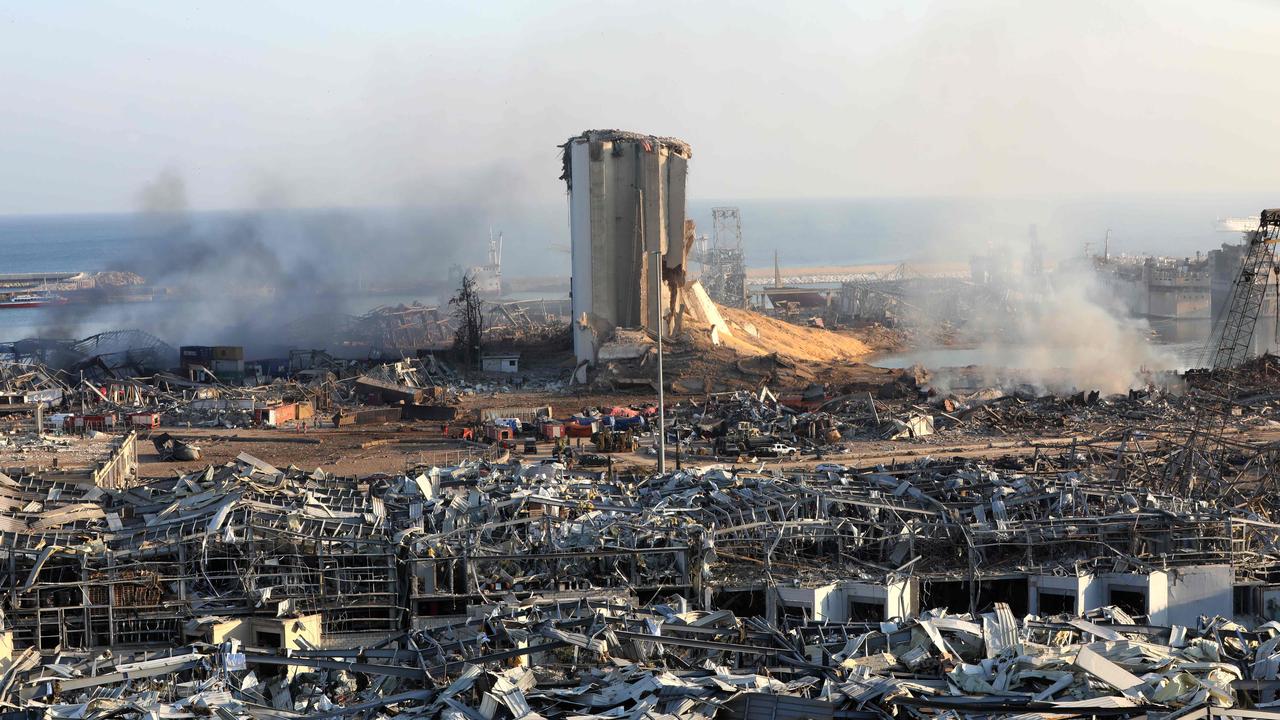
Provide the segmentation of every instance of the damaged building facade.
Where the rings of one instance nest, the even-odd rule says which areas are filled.
[[[669,320],[680,312],[688,255],[693,243],[693,228],[686,220],[685,193],[691,146],[680,140],[615,130],[592,130],[572,138],[564,145],[563,179],[568,184],[572,258],[571,283],[574,352],[579,363],[595,363],[598,348],[610,339],[615,328],[655,330],[661,317]],[[654,275],[660,277],[660,298],[654,299]]]

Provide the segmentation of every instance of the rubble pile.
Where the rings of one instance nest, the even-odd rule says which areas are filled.
[[[1144,437],[1141,449],[1098,441],[1063,454],[990,463],[923,460],[906,466],[761,473],[710,467],[647,477],[571,471],[556,463],[471,462],[406,474],[350,478],[271,465],[247,454],[223,466],[157,481],[48,472],[0,478],[0,584],[6,603],[0,634],[0,701],[60,718],[216,715],[223,718],[338,717],[742,717],[765,711],[788,717],[1023,713],[1136,715],[1198,706],[1247,707],[1267,701],[1280,685],[1280,623],[1251,630],[1231,620],[1234,595],[1270,588],[1280,536],[1273,495],[1229,488],[1236,476],[1194,464],[1191,485],[1169,492],[1159,486],[1185,447]],[[996,598],[991,583],[1022,583]]]
[[[344,346],[368,347],[398,355],[411,355],[421,348],[436,347],[446,347],[451,342],[454,324],[448,308],[428,307],[416,302],[409,305],[382,306],[374,309],[362,316],[350,320],[342,334]]]
[[[1144,427],[1154,429],[1183,426],[1201,405],[1193,395],[1175,394],[1154,389],[1102,397],[1097,391],[1081,392],[1070,395],[1043,395],[1026,391],[1006,392],[991,388],[972,393],[951,394],[935,399],[921,410],[936,412],[938,430],[995,436],[1007,436],[1023,434],[1064,433],[1083,434],[1102,433],[1127,427]]]
[[[329,345],[347,354],[357,353],[364,357],[411,357],[423,349],[445,350],[452,346],[457,322],[449,305],[426,305],[415,301],[410,303],[378,306],[361,315],[314,314],[297,318],[284,329],[282,335],[293,346]],[[548,333],[567,333],[565,322],[567,311],[559,300],[538,300],[508,301],[486,301],[486,340],[506,341]]]
[[[1280,628],[1273,623],[1255,632],[1221,618],[1209,618],[1197,628],[1140,626],[1116,608],[1104,608],[1091,617],[1015,618],[1003,602],[978,616],[932,611],[905,621],[780,628],[725,612],[684,611],[668,605],[637,606],[619,599],[507,602],[478,606],[459,622],[404,634],[401,647],[317,648],[303,641],[287,657],[263,653],[233,640],[182,647],[156,658],[68,653],[41,667],[25,652],[3,674],[9,692],[50,718],[217,716],[223,718],[320,717],[527,718],[752,717],[759,712],[787,718],[989,716],[1055,717],[1074,716],[1145,717],[1148,712],[1235,706],[1239,688],[1275,688]],[[1266,712],[1235,710],[1230,717],[1272,717]]]
[[[1268,355],[1233,373],[1190,372],[1185,379],[1170,375],[1124,394],[1104,395],[1095,390],[1053,395],[1033,386],[985,387],[969,391],[942,389],[924,368],[914,368],[878,385],[813,383],[794,391],[773,393],[765,384],[754,390],[696,393],[668,408],[669,445],[677,442],[693,455],[739,461],[794,455],[829,457],[845,452],[852,441],[904,440],[929,445],[944,445],[976,440],[1058,438],[1118,438],[1128,435],[1182,433],[1199,437],[1233,435],[1250,430],[1279,427],[1280,395],[1271,389],[1280,370],[1280,361]],[[672,387],[686,392],[703,386],[679,378]],[[755,370],[760,359],[739,360],[744,373]]]
[[[28,411],[37,404],[59,402],[69,390],[68,386],[47,368],[41,365],[0,360],[0,412],[10,413]]]
[[[264,371],[245,375],[243,382],[224,381],[202,368],[203,377],[197,380],[157,366],[126,360],[138,354],[129,350],[109,364],[100,355],[72,366],[78,370],[56,369],[28,353],[16,360],[0,361],[0,414],[29,416],[39,405],[45,410],[44,431],[50,433],[142,427],[234,427],[294,425],[323,413],[344,412],[349,418],[366,409],[410,402],[443,405],[455,402],[460,394],[475,391],[445,363],[430,355],[392,362],[341,360],[319,350],[296,351],[273,367],[275,375]],[[387,392],[371,392],[368,383],[377,384]],[[97,345],[108,341],[104,336],[95,336]],[[31,425],[30,417],[17,420]],[[85,348],[88,340],[75,344]]]

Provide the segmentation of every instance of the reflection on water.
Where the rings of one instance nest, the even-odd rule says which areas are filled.
[[[1207,319],[1196,319],[1192,320],[1164,320],[1150,321],[1150,325],[1155,335],[1155,343],[1162,344],[1198,343],[1203,346],[1207,341],[1212,323]]]

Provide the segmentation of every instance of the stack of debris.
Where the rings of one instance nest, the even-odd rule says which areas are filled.
[[[1078,443],[1059,456],[918,462],[859,470],[830,466],[788,473],[709,467],[651,476],[621,476],[497,459],[358,479],[277,467],[253,457],[162,481],[134,478],[127,447],[93,473],[47,472],[0,477],[0,588],[6,599],[0,626],[0,702],[61,718],[212,713],[224,718],[319,716],[490,718],[688,716],[852,717],[1149,715],[1207,707],[1240,708],[1232,717],[1262,716],[1280,685],[1280,533],[1277,476],[1271,454],[1216,436],[1214,444],[1192,444],[1183,433],[1126,431]],[[798,413],[764,392],[717,397],[697,410],[746,423],[819,436],[853,397]],[[416,374],[391,365],[369,379],[407,384]],[[877,415],[885,407],[872,399],[861,412]]]
[[[212,714],[222,718],[326,717],[519,718],[644,717],[734,718],[933,717],[1144,717],[1200,708],[1237,708],[1224,717],[1272,719],[1275,713],[1248,709],[1250,697],[1270,698],[1280,684],[1280,627],[1273,623],[1255,632],[1221,618],[1207,618],[1195,628],[1139,625],[1117,608],[1104,608],[1089,617],[1015,618],[1003,602],[981,615],[953,615],[940,610],[899,622],[780,626],[726,612],[689,611],[670,605],[639,606],[620,598],[507,601],[475,606],[459,621],[408,633],[372,647],[318,647],[307,616],[286,616],[266,625],[294,641],[287,654],[266,651],[257,640],[269,632],[243,633],[238,624],[210,617],[191,624],[216,640],[179,647],[157,657],[65,651],[46,663],[31,648],[0,664],[0,698],[51,718],[190,716]]]
[[[67,385],[45,366],[34,362],[20,362],[0,361],[0,414],[31,411],[38,405],[48,405],[61,403],[64,397],[70,391]]]

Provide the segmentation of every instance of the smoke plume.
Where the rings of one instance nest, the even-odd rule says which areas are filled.
[[[154,302],[67,305],[50,308],[44,324],[54,326],[61,337],[77,337],[112,329],[135,328],[149,332],[172,344],[242,344],[252,356],[277,356],[291,347],[319,347],[341,352],[332,345],[341,326],[375,305],[417,301],[430,305],[445,302],[450,292],[450,266],[482,263],[489,229],[494,221],[498,200],[463,181],[456,183],[447,204],[407,203],[401,207],[370,209],[303,209],[291,206],[290,187],[277,181],[262,181],[250,210],[194,213],[188,211],[187,185],[180,171],[168,167],[137,192],[139,249],[114,268],[139,274],[156,293]]]
[[[1146,386],[1156,372],[1177,368],[1179,361],[1173,352],[1153,342],[1154,334],[1147,320],[1130,316],[1115,283],[1095,267],[1094,260],[1051,243],[1037,246],[1036,241],[968,249],[975,282],[988,301],[975,303],[958,334],[961,342],[974,342],[982,383],[989,385],[1029,384],[1039,391],[1067,392],[1093,389],[1112,394]],[[942,386],[952,381],[945,372],[937,379]],[[952,248],[953,253],[962,254],[966,248]]]

